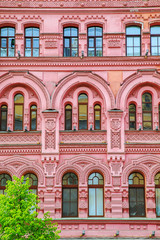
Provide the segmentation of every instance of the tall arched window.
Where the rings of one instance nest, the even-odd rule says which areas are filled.
[[[142,96],[142,114],[143,116],[142,115],[143,123],[143,130],[148,130],[152,129],[152,98],[151,94],[146,92],[146,94],[145,92]]]
[[[37,128],[37,106],[36,105],[32,105],[30,108],[30,129],[31,131],[35,131]]]
[[[37,194],[38,184],[38,179],[36,175],[32,173],[26,173],[28,174],[24,175],[24,182],[26,182],[26,179],[29,178],[30,189],[31,189],[34,194]]]
[[[160,26],[151,26],[150,30],[151,42],[150,40],[151,44],[151,55],[154,56],[159,56],[160,54]]]
[[[129,107],[129,129],[132,130],[136,130],[136,108],[135,104],[130,104]]]
[[[10,175],[3,173],[5,174],[0,174],[0,194],[4,194],[4,192],[6,188],[7,182],[8,180],[11,181],[13,180],[11,179]]]
[[[7,129],[7,108],[8,110],[7,105],[2,105],[0,109],[0,131],[6,131]]]
[[[101,128],[101,106],[98,104],[97,103],[94,107],[94,129],[96,130],[100,130]]]
[[[29,28],[25,28],[25,56],[28,57],[38,57],[39,55],[39,28],[35,27],[27,27]]]
[[[131,217],[144,217],[145,215],[145,188],[144,179],[143,175],[137,172],[133,172],[135,173],[131,173],[128,180],[129,180],[129,213]]]
[[[88,30],[88,56],[102,56],[103,54],[103,40],[102,27],[89,27]]]
[[[65,130],[72,130],[72,106],[69,104],[68,103],[65,107]]]
[[[14,130],[21,131],[23,130],[23,119],[24,103],[24,98],[22,94],[16,94],[14,98]]]
[[[87,130],[88,128],[88,96],[85,94],[83,93],[79,95],[78,100],[79,119],[78,117],[79,120],[79,130]]]
[[[103,176],[99,173],[95,172],[91,174],[90,175],[88,179],[89,198],[89,216],[102,216],[104,215],[103,204],[103,199],[104,183]]]
[[[74,57],[78,56],[78,28],[74,27],[65,27],[64,30],[64,40],[63,38],[64,44],[64,51],[63,53],[64,57]]]
[[[62,181],[62,217],[77,217],[78,215],[78,180],[77,176],[73,173],[69,172],[64,175]]]
[[[159,218],[160,216],[160,172],[156,174],[155,179],[155,189],[156,191],[155,190],[156,194],[156,214]]]
[[[127,26],[126,29],[126,55],[129,56],[140,56],[141,54],[141,28],[138,26]]]
[[[0,29],[0,56],[3,57],[14,57],[15,55],[15,28],[11,27],[4,27]]]

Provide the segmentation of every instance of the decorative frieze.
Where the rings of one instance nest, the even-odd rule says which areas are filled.
[[[151,131],[126,131],[125,133],[126,143],[153,143],[151,144],[156,143],[160,143],[160,136],[159,131],[153,131],[155,132]]]
[[[99,154],[100,153],[102,154],[107,153],[107,148],[106,144],[100,144],[94,145],[96,144],[90,145],[91,144],[85,145],[87,144],[83,145],[79,144],[75,145],[71,145],[69,146],[64,144],[60,144],[60,153],[68,154],[83,153],[95,153]]]

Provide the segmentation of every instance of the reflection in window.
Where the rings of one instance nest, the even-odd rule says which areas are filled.
[[[37,106],[36,105],[32,105],[30,108],[30,129],[31,131],[35,131],[37,128]]]
[[[156,199],[156,214],[159,218],[160,216],[160,172],[156,174],[155,179],[155,185]]]
[[[142,113],[143,117],[142,115],[143,121],[143,130],[148,130],[152,129],[152,97],[150,93],[144,93],[142,96]]]
[[[160,26],[153,26],[150,28],[151,40],[151,55],[155,56],[159,56],[160,54]]]
[[[91,173],[88,179],[89,197],[89,216],[103,216],[103,191],[104,183],[103,176],[99,173]]]
[[[100,130],[101,128],[101,106],[97,104],[94,106],[94,125],[95,123],[94,129],[96,130]]]
[[[11,181],[13,180],[11,179],[10,175],[6,174],[0,174],[0,194],[4,194],[4,192],[6,188],[7,182],[8,180]]]
[[[72,106],[69,104],[68,103],[65,107],[65,130],[72,130]]]
[[[79,130],[87,130],[88,124],[88,120],[87,116],[88,110],[88,96],[85,94],[83,93],[79,95],[78,100],[79,116]]]
[[[6,131],[7,129],[7,106],[6,105],[2,105],[1,107],[1,111],[0,115],[1,113],[0,120],[0,131]]]
[[[14,57],[15,55],[15,29],[12,27],[4,27],[0,29],[0,56],[3,57]]]
[[[102,34],[102,28],[100,27],[89,27],[88,30],[88,56],[102,56],[103,39]]]
[[[144,184],[144,176],[139,173],[135,172],[135,173],[130,174],[129,179],[129,212],[131,217],[144,217],[145,215],[145,207]]]
[[[126,55],[129,56],[140,56],[141,54],[141,28],[137,26],[130,26],[126,27]]]
[[[28,57],[38,57],[39,55],[39,28],[33,27],[28,27],[30,28],[25,28],[25,56]]]
[[[24,102],[24,98],[22,94],[16,94],[14,98],[14,130],[21,131],[23,130],[23,116]]]
[[[64,57],[74,57],[78,56],[78,29],[75,27],[67,27],[65,28],[64,29],[64,54],[63,52]]]
[[[77,176],[73,173],[68,173],[64,175],[62,181],[62,189],[63,187],[62,194],[62,216],[65,217],[77,217],[78,215],[78,180]]]
[[[130,104],[129,107],[129,129],[132,130],[136,130],[136,108],[135,104]]]

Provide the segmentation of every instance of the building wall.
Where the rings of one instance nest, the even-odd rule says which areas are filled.
[[[0,57],[0,106],[6,104],[8,108],[7,121],[7,131],[0,131],[0,173],[6,173],[11,176],[16,175],[20,177],[27,173],[34,173],[38,178],[38,193],[40,200],[40,218],[44,212],[50,211],[51,217],[55,218],[62,230],[61,237],[79,237],[85,229],[85,237],[113,237],[118,230],[121,237],[148,237],[154,230],[157,237],[160,237],[160,228],[159,219],[156,215],[155,186],[154,177],[160,170],[160,151],[159,146],[160,142],[159,125],[160,83],[160,56],[152,56],[150,49],[150,26],[160,25],[159,2],[154,0],[144,1],[52,1],[12,1],[0,2],[0,28],[9,26],[15,28],[15,57]],[[66,172],[74,172],[78,178],[78,217],[62,218],[62,178]],[[139,172],[144,176],[145,184],[145,217],[129,217],[129,188],[128,177],[133,172]],[[93,172],[100,172],[104,178],[104,214],[100,217],[88,217],[89,206],[88,197],[88,177]],[[103,30],[103,57],[87,57],[87,29],[91,26],[101,26]],[[126,27],[132,25],[141,27],[141,56],[126,56]],[[78,27],[78,57],[63,57],[63,27]],[[26,27],[38,27],[40,31],[39,40],[39,57],[25,57],[24,50],[24,32]],[[88,130],[78,130],[78,95],[85,92],[88,96]],[[152,96],[152,130],[143,130],[142,109],[142,94],[148,91]],[[18,92],[24,95],[23,131],[14,131],[14,97]],[[65,131],[65,106],[68,102],[72,107],[72,131]],[[30,107],[33,103],[37,105],[37,131],[30,131]],[[129,130],[129,106],[133,102],[136,106],[136,130]],[[101,130],[94,130],[94,106],[97,102],[101,107]],[[149,54],[145,56],[147,49],[149,49]]]

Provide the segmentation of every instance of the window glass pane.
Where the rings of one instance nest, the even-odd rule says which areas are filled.
[[[134,46],[140,46],[140,37],[134,37]]]
[[[70,55],[70,48],[64,48],[64,57],[69,57]]]
[[[89,38],[89,48],[93,48],[94,46],[94,38]]]
[[[70,189],[63,189],[63,201],[69,201],[70,199]]]
[[[78,100],[79,103],[88,103],[88,96],[85,94],[83,93],[79,95]]]
[[[133,56],[133,47],[127,47],[127,56]]]
[[[102,216],[103,214],[103,188],[97,188],[96,191],[96,196],[97,200],[96,198],[97,202],[96,200],[97,206],[96,205],[97,210],[97,214],[98,216]]]
[[[129,125],[129,129],[131,130],[135,130],[136,129],[136,125],[135,122],[130,122]]]
[[[155,185],[160,185],[160,173],[158,173],[157,175],[156,173],[155,180]]]
[[[71,130],[72,128],[72,111],[70,110],[66,110],[65,115],[65,129],[67,130]]]
[[[78,44],[77,46],[77,38],[72,38],[72,48],[77,48]]]
[[[39,49],[33,49],[33,57],[38,57],[39,55]]]
[[[93,184],[94,185],[98,185],[98,181],[99,181],[98,177],[95,176],[93,179],[92,185]]]
[[[8,41],[8,45],[10,48],[14,48],[15,43],[15,39],[13,38],[9,38]]]
[[[78,36],[78,29],[77,28],[73,28],[72,26],[71,31],[71,36]]]
[[[6,131],[7,129],[7,111],[4,112],[3,110],[1,113],[1,131]]]
[[[31,130],[36,130],[36,114],[37,116],[36,112],[37,111],[31,111]]]
[[[153,56],[155,56],[159,55],[158,52],[158,48],[156,47],[151,47],[151,51]]]
[[[13,28],[8,28],[8,36],[14,36],[15,34],[15,29]]]
[[[88,56],[92,57],[93,55],[94,57],[94,49],[93,48],[89,48],[88,51]]]
[[[14,102],[17,103],[24,103],[24,99],[23,95],[19,94],[16,94],[14,98]]]
[[[96,47],[102,48],[102,38],[96,38]]]
[[[143,113],[143,121],[151,121],[152,119],[152,114],[150,113]]]
[[[88,36],[95,36],[95,27],[91,27],[89,28],[88,29]]]
[[[31,39],[30,38],[26,38],[26,48],[31,48]]]
[[[10,57],[14,57],[14,49],[10,48],[8,50],[8,56]]]
[[[140,27],[136,26],[130,26],[126,27],[126,34],[129,35],[140,35],[141,30]]]
[[[30,36],[31,38],[32,34],[32,28],[26,28],[25,31],[25,36]]]
[[[64,46],[69,48],[70,44],[70,39],[69,38],[65,38],[64,41]]]
[[[33,28],[33,36],[39,36],[39,28]]]
[[[100,27],[96,27],[96,36],[102,36],[102,28]]]
[[[160,216],[160,188],[156,188],[156,215],[159,216]]]
[[[95,111],[95,129],[98,129],[96,130],[100,129],[100,111]]]
[[[158,44],[158,38],[156,37],[151,37],[151,46],[157,46]]]
[[[98,57],[102,56],[102,48],[96,48],[96,56],[100,56]]]
[[[15,125],[14,129],[17,130],[23,130],[23,105],[15,105]]]
[[[73,202],[77,202],[77,189],[71,189],[71,201]]]
[[[140,47],[134,47],[134,56],[140,56]]]
[[[1,28],[1,36],[7,36],[8,35],[7,30],[7,28]]]
[[[78,56],[78,53],[77,48],[72,48],[71,56],[74,57]]]
[[[64,36],[70,36],[70,28],[64,28]]]
[[[1,38],[1,46],[2,48],[6,48],[7,44],[7,38]]]
[[[27,48],[29,49],[25,49],[25,56],[27,57],[31,57],[31,49]]]
[[[142,102],[152,102],[152,98],[151,94],[147,93],[144,93],[142,96]]]
[[[128,46],[132,47],[133,45],[133,39],[135,38],[131,37],[127,37],[127,47],[130,47]]]
[[[135,113],[130,112],[130,113],[129,117],[130,121],[135,121]]]
[[[152,129],[152,123],[150,122],[143,122],[143,128],[144,130],[148,130]]]
[[[89,216],[92,216],[96,215],[95,202],[95,190],[97,189],[93,188],[89,188]]]
[[[79,105],[79,129],[87,129],[87,105]]]
[[[7,49],[3,48],[1,48],[1,55],[2,57],[6,57],[7,55]]]
[[[151,29],[151,34],[156,34],[156,35],[160,34],[160,26],[152,26]]]
[[[39,48],[39,38],[33,38],[33,48]]]

